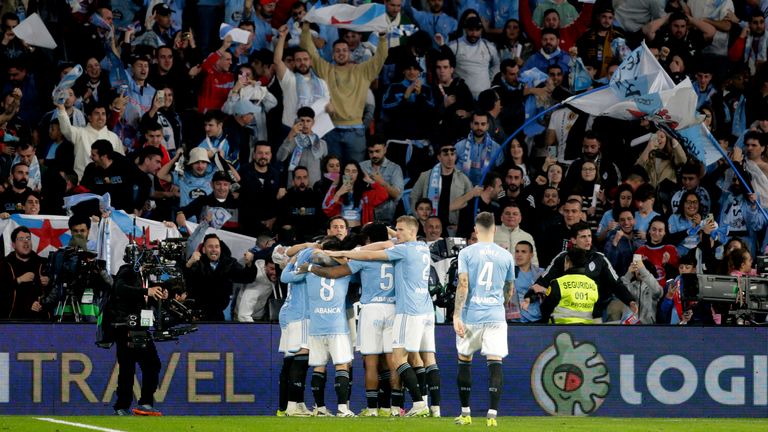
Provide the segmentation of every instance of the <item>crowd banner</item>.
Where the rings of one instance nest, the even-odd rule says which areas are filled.
[[[374,3],[370,3],[357,6],[345,4],[338,4],[322,7],[315,7],[310,10],[304,18],[306,21],[324,25],[330,25],[359,32],[386,32],[390,25],[387,19],[385,5]]]
[[[504,416],[577,415],[620,417],[768,417],[768,327],[618,326],[560,326],[518,325],[509,327],[508,338],[511,353],[503,360],[504,382],[499,413]],[[200,324],[198,332],[182,337],[179,343],[157,343],[162,366],[155,404],[167,415],[274,415],[278,402],[278,378],[283,358],[277,351],[280,333],[279,325],[257,324]],[[111,415],[115,394],[117,372],[114,350],[96,348],[94,324],[7,324],[3,324],[0,342],[0,415]],[[455,336],[452,326],[436,326],[437,362],[441,370],[442,413],[449,416],[459,415],[460,405],[455,379],[457,372]],[[474,356],[472,405],[483,411],[488,405],[488,373],[484,357]],[[356,410],[365,407],[365,393],[362,379],[353,383],[351,406]],[[335,410],[332,384],[325,387],[330,410]],[[353,367],[362,372],[362,362],[358,356]],[[307,402],[311,405],[312,396],[307,390]]]

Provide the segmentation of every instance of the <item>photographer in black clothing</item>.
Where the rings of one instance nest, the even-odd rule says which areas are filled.
[[[109,333],[107,339],[113,341],[116,345],[119,370],[117,390],[117,400],[113,407],[116,415],[132,415],[129,409],[133,399],[133,384],[136,364],[138,363],[142,373],[141,395],[138,401],[139,406],[132,410],[132,414],[146,416],[162,416],[161,412],[154,408],[154,401],[153,397],[158,385],[161,365],[154,342],[148,331],[152,324],[150,317],[154,316],[151,307],[159,300],[168,299],[168,291],[159,286],[143,287],[143,281],[140,273],[136,271],[133,264],[125,264],[119,270],[115,278],[114,291],[106,307],[105,318],[108,322],[102,324],[104,330]]]

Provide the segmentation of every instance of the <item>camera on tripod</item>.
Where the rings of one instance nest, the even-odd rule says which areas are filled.
[[[59,322],[63,321],[64,315],[71,314],[76,322],[80,322],[84,317],[95,317],[98,313],[96,305],[101,294],[102,289],[111,284],[111,279],[105,271],[106,267],[105,261],[96,259],[96,254],[79,247],[67,247],[54,252],[49,259],[48,273],[52,276],[52,293],[57,303],[55,314]]]

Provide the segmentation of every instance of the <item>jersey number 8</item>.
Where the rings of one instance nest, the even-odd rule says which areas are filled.
[[[327,301],[331,301],[334,296],[334,289],[335,279],[331,279],[321,278],[320,284],[321,282],[320,296],[322,300]]]

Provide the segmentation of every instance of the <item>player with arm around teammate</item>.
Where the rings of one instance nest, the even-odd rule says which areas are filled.
[[[490,407],[487,414],[487,426],[497,426],[496,418],[503,384],[502,359],[508,355],[507,334],[507,326],[504,307],[514,290],[515,273],[513,255],[493,242],[495,230],[494,216],[488,212],[482,212],[477,215],[475,225],[478,242],[461,250],[458,257],[458,282],[453,319],[459,363],[457,380],[461,404],[461,415],[455,419],[455,423],[463,425],[471,425],[470,397],[472,356],[478,350],[486,357],[489,370]]]
[[[323,267],[313,264],[310,272],[318,276],[328,278],[336,278],[358,274],[362,285],[361,305],[359,315],[356,347],[363,355],[365,367],[365,382],[367,406],[359,415],[365,417],[399,415],[402,404],[402,392],[392,359],[392,330],[395,312],[394,272],[392,263],[381,261],[362,261],[352,260],[337,266]],[[362,233],[367,237],[368,243],[387,241],[388,235],[386,227],[381,224],[370,224],[363,227]],[[310,271],[308,264],[304,264],[300,270]],[[390,412],[390,393],[392,393],[392,404]],[[379,400],[380,389],[383,395]],[[383,362],[387,367],[380,367]]]
[[[425,417],[430,415],[430,409],[423,398],[415,372],[408,361],[409,354],[421,354],[426,369],[430,371],[427,375],[433,406],[431,412],[432,416],[439,416],[439,370],[435,361],[434,320],[434,309],[428,286],[431,262],[429,250],[425,243],[415,240],[419,223],[413,216],[401,216],[397,221],[396,228],[397,244],[384,250],[367,250],[328,252],[329,256],[368,261],[388,261],[394,263],[395,297],[395,319],[393,327],[393,358],[401,382],[408,389],[413,401],[413,407],[405,416],[412,417]]]

